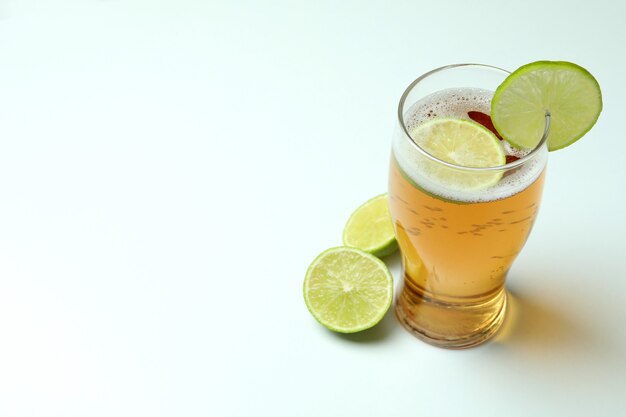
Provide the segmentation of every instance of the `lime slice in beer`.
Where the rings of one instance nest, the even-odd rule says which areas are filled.
[[[497,89],[491,102],[491,117],[495,127],[502,137],[514,146],[522,148],[534,148],[543,136],[546,122],[546,113],[550,113],[550,129],[548,139],[548,147],[550,151],[561,149],[573,143],[589,131],[596,122],[602,109],[602,96],[598,82],[587,70],[573,63],[560,61],[538,61],[523,66],[511,73]]]
[[[441,118],[429,121],[418,126],[410,132],[413,141],[431,155],[441,160],[458,166],[479,168],[500,166],[506,164],[506,156],[502,145],[496,136],[484,126],[469,120]],[[437,162],[428,160],[424,162],[424,168],[430,177],[445,185],[464,190],[477,190],[489,187],[496,184],[502,176],[502,171],[471,172],[446,166]]]
[[[393,281],[392,276],[383,262],[372,255],[358,249],[346,247],[335,247],[327,250],[320,254],[312,263],[307,270],[304,282],[303,290],[306,306],[317,321],[330,330],[343,333],[352,333],[367,329],[378,323],[384,316],[391,304],[393,292]]]
[[[350,217],[347,222],[344,229],[342,239],[345,246],[357,248],[379,257],[386,256],[394,252],[397,248],[397,243],[395,238],[393,226],[389,211],[387,194],[383,194],[369,200],[356,209]]]

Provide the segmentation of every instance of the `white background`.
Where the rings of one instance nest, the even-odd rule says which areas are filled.
[[[0,5],[0,416],[57,416],[618,416],[626,411],[626,302],[624,158],[626,7],[619,1],[390,1],[249,1],[78,0],[50,1],[1,0]],[[307,265],[322,249],[339,244],[343,224],[356,205],[386,190],[387,166],[397,101],[406,86],[421,73],[449,63],[480,62],[511,69],[538,59],[570,60],[587,67],[603,86],[604,110],[594,130],[570,148],[551,154],[542,209],[528,244],[509,275],[508,285],[513,295],[513,315],[494,342],[467,351],[449,351],[428,346],[403,331],[391,313],[373,330],[350,336],[335,335],[318,325],[305,308],[300,289]],[[399,257],[387,261],[398,279]]]

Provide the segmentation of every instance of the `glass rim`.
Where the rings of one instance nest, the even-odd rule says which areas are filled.
[[[416,85],[433,74],[450,69],[465,67],[476,67],[493,70],[500,71],[507,74],[511,73],[504,69],[490,65],[475,63],[463,63],[461,64],[452,64],[436,68],[423,74],[413,81],[405,90],[400,99],[398,107],[398,118],[404,134],[410,141],[415,148],[422,154],[433,161],[451,168],[468,171],[479,172],[507,170],[518,167],[533,159],[535,155],[546,144],[550,129],[550,113],[546,111],[545,118],[545,126],[543,134],[538,144],[526,155],[512,162],[497,166],[487,167],[470,167],[459,165],[442,160],[432,155],[416,143],[409,133],[405,124],[403,111],[404,105],[408,96]]]

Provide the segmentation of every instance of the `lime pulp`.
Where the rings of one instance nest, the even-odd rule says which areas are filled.
[[[546,125],[546,114],[550,115],[550,127],[548,139],[548,149],[552,151],[564,148],[575,142],[594,126],[602,109],[602,95],[598,82],[587,70],[571,62],[559,61],[538,61],[523,66],[510,74],[495,91],[491,106],[491,116],[494,126],[503,138],[516,147],[531,149],[537,146],[543,135]]]
[[[345,225],[342,237],[343,242],[345,246],[357,248],[379,257],[384,257],[394,252],[397,248],[397,244],[388,205],[388,198],[387,194],[382,194],[367,201],[357,208],[352,214]]]
[[[344,247],[335,247],[322,252],[312,263],[307,270],[304,282],[303,290],[306,306],[317,321],[330,330],[343,333],[353,333],[370,328],[379,322],[384,316],[391,304],[393,291],[393,279],[388,269],[382,261],[369,253],[354,248]]]

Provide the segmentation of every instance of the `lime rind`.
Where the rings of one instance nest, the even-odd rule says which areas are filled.
[[[385,257],[396,251],[398,247],[396,241],[392,222],[388,206],[388,197],[386,193],[372,198],[359,206],[351,215],[346,223],[342,235],[342,241],[345,246],[357,248],[378,257]]]
[[[383,258],[390,255],[394,253],[398,250],[398,245],[395,236],[393,238],[388,240],[384,246],[383,246],[379,249],[371,253],[376,257]]]
[[[354,333],[368,329],[380,322],[390,308],[393,297],[393,278],[387,267],[380,259],[368,253],[355,248],[341,246],[328,249],[317,256],[307,270],[303,286],[303,294],[306,306],[313,317],[322,325],[330,330],[341,333]],[[349,297],[340,291],[340,287],[345,288],[350,285],[360,285],[358,294]],[[335,294],[324,299],[323,292]],[[380,298],[379,302],[373,303],[368,302],[376,298]],[[333,255],[340,259],[326,259]],[[369,310],[363,315],[364,310]]]
[[[601,90],[597,81],[590,72],[574,63],[563,61],[538,61],[523,66],[511,73],[497,89],[492,100],[491,116],[494,126],[504,139],[517,148],[533,149],[542,138],[546,125],[546,113],[550,113],[550,130],[548,140],[548,149],[552,151],[561,149],[570,145],[586,134],[595,124],[603,107]]]

